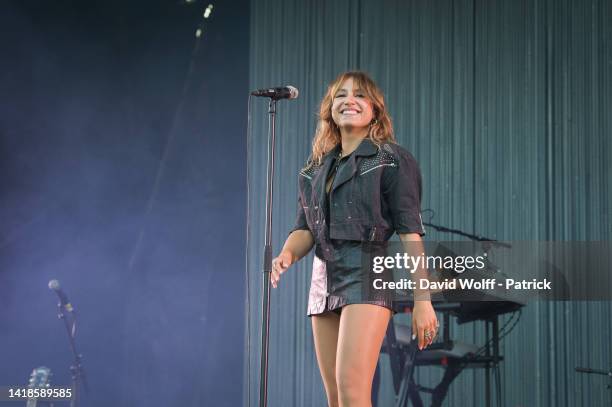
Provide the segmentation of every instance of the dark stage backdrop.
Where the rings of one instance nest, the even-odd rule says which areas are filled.
[[[48,280],[58,278],[80,315],[77,338],[92,391],[82,405],[102,407],[175,406],[236,406],[242,404],[244,292],[246,132],[246,98],[248,87],[248,1],[215,1],[212,16],[206,23],[198,48],[194,50],[196,28],[203,20],[204,1],[191,4],[172,0],[142,1],[27,1],[3,1],[0,7],[0,315],[0,386],[26,383],[33,367],[44,365],[52,368],[54,385],[69,384],[71,357],[64,328],[56,318],[56,297],[47,287]]]
[[[297,174],[308,155],[315,126],[317,108],[327,83],[343,70],[360,69],[370,72],[385,92],[399,143],[411,150],[420,163],[424,178],[423,208],[436,210],[435,223],[505,240],[607,240],[611,238],[612,189],[610,184],[612,147],[612,4],[607,0],[583,1],[536,0],[514,1],[351,1],[251,0],[250,88],[292,83],[300,89],[300,99],[279,103],[276,196],[274,203],[274,253],[278,252],[294,220],[297,203]],[[606,379],[576,374],[573,370],[578,364],[607,370],[612,364],[610,302],[529,303],[518,326],[501,344],[506,359],[500,368],[506,406],[553,406],[604,405],[607,401]],[[269,406],[309,406],[325,404],[324,391],[316,364],[309,319],[305,316],[312,258],[312,254],[288,272],[272,295]],[[260,295],[263,236],[267,116],[264,101],[257,101],[254,112],[249,181],[251,186],[250,228],[248,248],[250,281],[250,357],[245,368],[245,396],[256,404],[258,387]],[[451,388],[447,405],[483,405],[483,371],[464,371]],[[484,344],[484,333],[479,325],[454,326],[457,337],[469,342]],[[381,406],[392,405],[390,377],[383,355]],[[428,386],[438,382],[442,372],[434,368],[419,368],[416,380]],[[427,240],[444,240],[450,237],[428,230]]]

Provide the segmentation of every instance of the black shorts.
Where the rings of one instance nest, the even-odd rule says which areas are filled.
[[[382,275],[373,275],[370,269],[362,248],[362,242],[334,240],[333,244],[334,252],[327,261],[316,255],[314,257],[307,315],[309,316],[322,314],[326,312],[333,311],[340,315],[342,307],[351,304],[372,304],[381,306],[393,310],[392,296],[387,292],[374,289],[372,282],[374,277],[378,278]]]

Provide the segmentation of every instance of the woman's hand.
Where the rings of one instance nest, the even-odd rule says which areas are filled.
[[[272,260],[271,282],[274,288],[276,288],[280,279],[280,275],[286,271],[293,262],[293,258],[292,253],[284,249],[278,256]]]
[[[415,339],[415,332],[418,337],[418,343],[419,351],[430,345],[436,337],[439,325],[436,314],[430,301],[422,301],[416,300],[412,312],[412,325],[413,339]],[[429,333],[427,336],[425,332]]]

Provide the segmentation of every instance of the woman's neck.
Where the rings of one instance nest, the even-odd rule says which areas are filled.
[[[363,139],[367,137],[367,131],[351,132],[341,128],[341,143],[342,151],[341,149],[342,156],[346,156],[352,153],[359,145]]]

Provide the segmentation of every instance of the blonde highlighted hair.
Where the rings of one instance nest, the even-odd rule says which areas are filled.
[[[349,71],[341,74],[329,85],[326,93],[321,102],[318,118],[318,122],[312,146],[312,153],[307,167],[321,164],[324,155],[330,151],[341,142],[340,130],[333,120],[332,115],[332,107],[334,96],[348,78],[352,78],[355,87],[360,89],[372,104],[373,110],[373,117],[367,137],[378,146],[386,142],[395,142],[391,119],[385,105],[383,94],[376,84],[366,73],[359,71]]]

